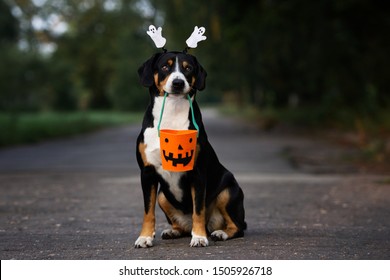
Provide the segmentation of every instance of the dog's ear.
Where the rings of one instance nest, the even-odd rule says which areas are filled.
[[[143,64],[138,70],[139,79],[141,84],[146,87],[150,87],[153,85],[154,81],[154,72],[153,68],[159,56],[160,58],[161,53],[155,53],[150,59],[143,63]]]
[[[195,58],[195,62],[196,60],[198,70],[196,78],[195,87],[200,91],[202,91],[205,87],[206,80],[207,74],[207,73],[201,65]]]

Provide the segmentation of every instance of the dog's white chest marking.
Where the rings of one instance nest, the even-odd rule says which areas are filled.
[[[144,133],[144,142],[146,146],[145,152],[147,161],[155,167],[157,171],[169,185],[170,190],[178,201],[182,201],[182,191],[179,186],[179,181],[184,172],[172,172],[163,170],[160,153],[160,140],[158,136],[157,128],[160,117],[163,100],[163,97],[156,97],[152,113],[154,118],[153,127],[146,129]],[[160,127],[160,129],[188,130],[190,124],[188,117],[190,109],[188,100],[181,95],[179,97],[172,94],[166,98],[164,110]]]

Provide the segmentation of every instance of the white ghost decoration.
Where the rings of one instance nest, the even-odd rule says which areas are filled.
[[[197,47],[197,43],[199,42],[207,39],[207,37],[202,35],[205,33],[206,29],[203,27],[198,28],[198,26],[195,26],[194,30],[190,37],[186,40],[186,43],[189,48],[195,48]]]
[[[146,32],[151,38],[154,42],[157,48],[163,48],[166,43],[166,39],[163,37],[162,36],[162,28],[160,27],[156,28],[154,25],[150,25],[149,27],[149,31]]]

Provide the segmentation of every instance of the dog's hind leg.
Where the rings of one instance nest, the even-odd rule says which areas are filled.
[[[162,239],[172,239],[179,238],[183,236],[187,236],[190,235],[191,227],[191,223],[192,223],[190,214],[185,214],[180,210],[174,208],[165,196],[163,192],[159,192],[158,197],[158,202],[161,208],[165,214],[168,221],[171,225],[171,229],[167,229],[163,231],[161,235]]]
[[[216,207],[222,216],[224,220],[224,227],[220,229],[214,230],[211,234],[211,239],[215,241],[220,241],[243,236],[246,225],[244,219],[245,215],[243,205],[243,195],[242,191],[239,187],[234,189],[236,193],[232,194],[233,190],[226,189],[218,195],[215,207]]]

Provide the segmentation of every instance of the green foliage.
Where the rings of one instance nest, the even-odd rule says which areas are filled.
[[[70,78],[74,86],[73,93],[69,95],[78,97],[79,107],[84,108],[114,108],[124,110],[139,110],[140,103],[146,102],[144,97],[139,94],[141,90],[138,80],[137,71],[142,62],[150,54],[144,51],[148,50],[146,37],[141,40],[138,31],[142,18],[133,11],[130,6],[123,6],[121,10],[105,10],[103,2],[95,2],[93,6],[82,12],[71,22],[70,32],[58,40],[58,48],[53,59],[59,61],[64,61],[72,65],[72,70]]]
[[[132,113],[106,112],[92,111],[94,112],[75,112],[61,113],[55,112],[33,113],[10,114],[0,113],[0,126],[2,130],[0,134],[0,146],[30,143],[37,142],[46,139],[74,135],[96,130],[103,127],[126,124],[141,120],[141,115]]]
[[[169,31],[175,28],[175,32],[168,34],[169,38],[175,38],[176,42],[182,42],[186,39],[183,29],[189,34],[193,25],[206,25],[208,40],[197,52],[209,69],[208,85],[224,94],[235,95],[235,103],[242,104],[248,103],[263,108],[283,108],[293,105],[298,106],[320,108],[323,117],[335,114],[345,109],[361,117],[372,116],[389,106],[389,94],[390,86],[386,78],[390,57],[387,50],[390,49],[390,36],[385,35],[390,28],[389,7],[385,1],[333,0],[310,1],[306,0],[288,1],[284,0],[272,1],[261,0],[249,1],[228,1],[223,0],[209,1],[203,0],[192,2],[179,0],[175,1],[162,1],[161,8],[166,11],[166,25]]]
[[[15,43],[18,37],[18,22],[14,16],[13,18],[12,12],[11,14],[10,8],[4,1],[0,1],[0,45],[1,45],[12,42]]]
[[[44,97],[46,90],[45,86],[47,81],[45,63],[39,56],[33,53],[29,53],[18,50],[11,46],[3,46],[0,55],[0,110],[38,110],[44,103]]]
[[[117,42],[117,54],[120,58],[114,66],[113,70],[116,74],[112,78],[109,84],[109,100],[114,108],[120,110],[144,110],[149,99],[148,89],[142,87],[139,81],[137,69],[142,65],[142,63],[153,54],[153,50],[148,43],[150,43],[145,36],[130,29],[121,33]],[[137,22],[132,22],[135,27]]]
[[[390,41],[389,5],[382,0],[300,0],[292,1],[282,0],[270,1],[266,0],[234,1],[221,0],[209,1],[161,0],[75,1],[44,1],[38,5],[34,1],[9,1],[21,11],[20,15],[14,17],[10,7],[1,2],[0,9],[0,43],[2,48],[0,63],[5,66],[0,69],[0,110],[41,109],[70,110],[95,108],[127,110],[143,110],[147,102],[148,95],[138,82],[137,68],[156,51],[144,31],[150,23],[163,26],[168,50],[182,50],[195,25],[204,25],[207,30],[207,42],[201,42],[199,49],[189,51],[196,55],[208,73],[206,91],[197,95],[205,102],[228,100],[237,104],[249,104],[262,108],[314,108],[319,111],[318,118],[326,118],[347,112],[357,119],[378,118],[378,112],[388,109],[390,85],[387,80],[388,73]],[[69,27],[65,33],[57,34],[48,28],[32,28],[33,19],[37,17],[49,22],[52,15],[57,15]],[[54,52],[48,56],[41,53],[42,46],[48,43],[55,44]],[[23,49],[17,47],[21,41],[26,45]]]
[[[16,17],[12,16],[11,7],[0,2],[0,42],[2,49],[0,56],[1,67],[0,72],[0,110],[12,111],[52,109],[56,110],[99,109],[142,110],[146,105],[148,98],[147,90],[142,89],[138,81],[137,69],[154,51],[144,33],[149,19],[140,15],[134,7],[136,1],[124,0],[117,2],[120,6],[107,8],[107,1],[91,1],[41,2],[39,6],[29,1],[15,1],[14,4],[22,13]],[[33,28],[32,24],[37,16],[48,24],[52,15],[58,15],[67,25],[67,33],[57,34],[47,27]],[[42,53],[42,47],[49,45],[55,46],[52,54]],[[23,50],[17,46],[19,42],[23,42]]]

